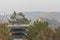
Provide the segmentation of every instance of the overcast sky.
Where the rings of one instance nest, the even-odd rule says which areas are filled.
[[[0,14],[5,14],[3,13],[8,14],[9,14],[13,12],[14,11],[18,12],[23,11],[23,12],[26,11],[24,12],[35,11],[49,11],[60,12],[60,0],[0,0]]]

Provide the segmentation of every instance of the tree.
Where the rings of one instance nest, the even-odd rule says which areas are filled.
[[[55,31],[58,35],[58,40],[60,40],[60,27],[59,27],[55,29]]]
[[[14,11],[10,18],[12,19],[16,18],[16,12]]]
[[[7,29],[7,23],[0,23],[0,39],[5,40],[9,40],[9,33]]]
[[[31,40],[38,40],[36,39],[40,40],[44,40],[43,39],[42,35],[43,37],[42,32],[44,33],[47,27],[48,27],[48,23],[47,22],[43,22],[36,20],[38,21],[35,21],[33,25],[32,25],[28,28],[29,30],[28,35],[28,39]]]
[[[24,19],[20,22],[23,24],[27,24],[31,22],[32,21],[30,21],[26,18],[22,18]]]
[[[58,40],[58,34],[53,31],[48,25],[49,25],[48,22],[42,22],[37,20],[37,21],[34,22],[34,24],[29,26],[28,28],[29,32],[28,33],[28,38],[27,36],[28,40]],[[59,34],[60,34],[60,33],[59,32]]]

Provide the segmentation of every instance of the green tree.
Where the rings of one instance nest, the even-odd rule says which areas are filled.
[[[22,21],[20,22],[23,24],[27,24],[31,22],[32,21],[30,21],[26,18],[24,17]]]
[[[29,29],[28,36],[29,40],[38,40],[36,39],[40,40],[44,40],[43,37],[39,37],[43,34],[39,34],[45,31],[44,28],[45,30],[48,26],[48,22],[43,22],[36,20],[38,21],[35,21],[33,25],[32,25],[27,29]]]
[[[14,11],[10,18],[12,19],[16,18],[16,12]]]
[[[59,27],[55,29],[55,31],[58,35],[59,38],[58,39],[60,40],[60,27]]]

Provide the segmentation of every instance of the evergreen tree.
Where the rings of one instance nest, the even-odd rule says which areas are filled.
[[[13,19],[17,18],[16,17],[16,12],[14,11],[10,18]]]

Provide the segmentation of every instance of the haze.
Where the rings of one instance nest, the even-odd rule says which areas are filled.
[[[41,11],[54,12],[60,12],[60,0],[0,0],[0,14],[5,15],[3,14],[8,14],[13,13],[13,11],[20,12],[23,11],[21,12],[26,12],[37,11]]]

